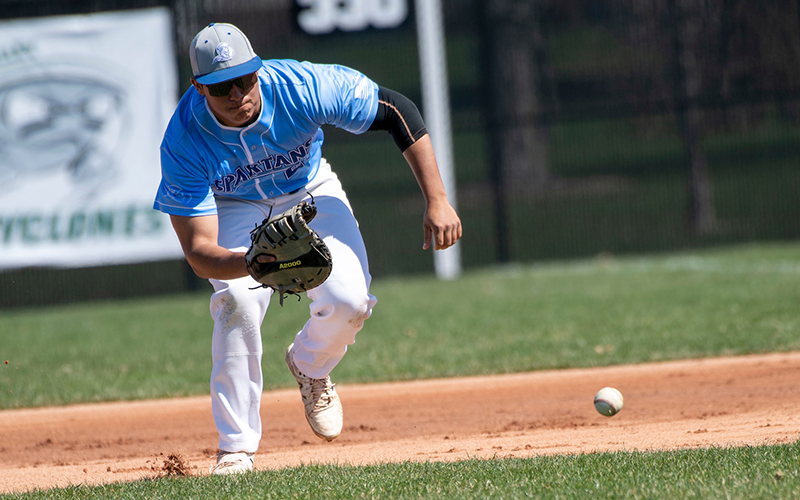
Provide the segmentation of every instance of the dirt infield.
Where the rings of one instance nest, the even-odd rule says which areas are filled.
[[[800,438],[800,352],[614,367],[372,385],[337,385],[345,408],[345,432],[330,444],[316,438],[306,424],[298,390],[266,392],[261,406],[265,434],[255,463],[259,470],[313,463],[366,464],[407,461],[449,461],[473,458],[514,457],[616,450],[662,450],[699,447],[753,445],[793,442]],[[216,435],[208,397],[1,411],[0,417],[0,493],[78,484],[92,484],[150,478],[180,469],[196,475],[206,474],[216,450]],[[623,412],[611,418],[600,416],[593,408],[592,395],[604,385],[618,387],[626,398]]]

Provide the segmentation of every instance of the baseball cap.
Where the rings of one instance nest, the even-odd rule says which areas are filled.
[[[193,75],[198,82],[204,85],[219,83],[253,73],[262,67],[262,61],[254,52],[248,38],[235,25],[224,23],[211,23],[197,34],[190,45],[190,59]]]

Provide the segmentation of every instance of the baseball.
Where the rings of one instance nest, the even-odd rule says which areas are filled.
[[[602,415],[610,417],[618,413],[623,408],[623,396],[617,389],[610,387],[605,387],[598,391],[594,398],[594,404],[597,411]]]

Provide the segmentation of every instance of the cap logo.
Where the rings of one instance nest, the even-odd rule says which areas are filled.
[[[219,44],[216,48],[216,57],[213,59],[212,64],[220,62],[230,61],[234,56],[234,52],[232,47],[225,42]]]

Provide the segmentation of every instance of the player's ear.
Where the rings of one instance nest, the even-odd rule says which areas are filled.
[[[190,81],[192,85],[193,85],[200,95],[206,96],[205,89],[205,87],[201,84],[194,78],[191,78]]]

